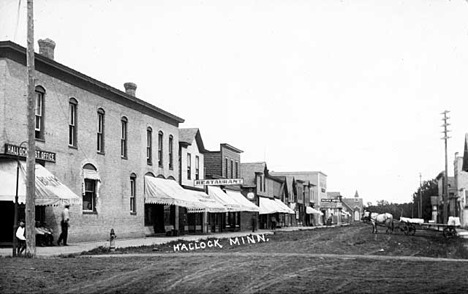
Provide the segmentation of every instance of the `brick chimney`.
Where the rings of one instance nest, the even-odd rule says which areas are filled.
[[[53,40],[46,38],[48,39],[42,39],[38,40],[39,48],[39,54],[40,54],[50,59],[54,60],[54,51],[56,44]]]
[[[128,83],[124,83],[125,91],[128,94],[135,97],[136,90],[137,86],[136,84],[131,82],[126,82]]]

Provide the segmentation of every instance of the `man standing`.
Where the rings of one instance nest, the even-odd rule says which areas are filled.
[[[19,243],[17,250],[18,250],[18,256],[19,256],[24,252],[26,248],[25,229],[25,224],[22,220],[16,232],[16,238],[18,239]]]
[[[61,229],[61,233],[57,242],[57,245],[61,246],[60,245],[60,244],[63,239],[63,244],[64,246],[68,246],[67,241],[68,236],[69,220],[69,206],[70,205],[66,204],[64,209],[62,212]]]

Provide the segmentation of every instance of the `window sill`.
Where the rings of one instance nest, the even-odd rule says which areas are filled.
[[[101,155],[105,155],[105,152],[103,151],[97,151],[97,154]]]
[[[78,150],[78,147],[76,146],[68,145],[69,148],[72,149]]]
[[[137,215],[137,212],[130,212],[130,215]]]
[[[95,211],[83,211],[83,214],[93,215],[97,215],[97,212]]]
[[[35,141],[41,142],[45,142],[45,139],[43,138],[35,138]]]
[[[148,167],[149,166],[152,166],[152,163],[151,162],[147,162]]]
[[[128,160],[128,157],[124,156],[122,157],[121,155],[121,159],[124,160]]]

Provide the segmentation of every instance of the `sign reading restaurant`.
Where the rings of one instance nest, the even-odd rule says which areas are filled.
[[[22,157],[27,157],[27,148],[25,147],[21,147],[16,145],[8,144],[9,143],[5,144],[5,154],[17,156]],[[40,150],[36,150],[35,153],[35,158],[39,160],[42,160],[50,162],[56,162],[56,154],[52,152],[49,152]]]
[[[242,185],[243,183],[243,179],[206,179],[204,180],[194,180],[194,185],[209,185],[207,186],[213,185],[211,186],[218,185]]]

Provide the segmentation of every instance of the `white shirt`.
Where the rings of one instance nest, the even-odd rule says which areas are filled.
[[[64,210],[62,212],[62,221],[69,221],[69,210],[68,208],[64,208]]]
[[[24,227],[20,227],[22,226],[18,227],[16,234],[16,237],[21,240],[25,241],[26,240],[24,234],[25,230]]]

